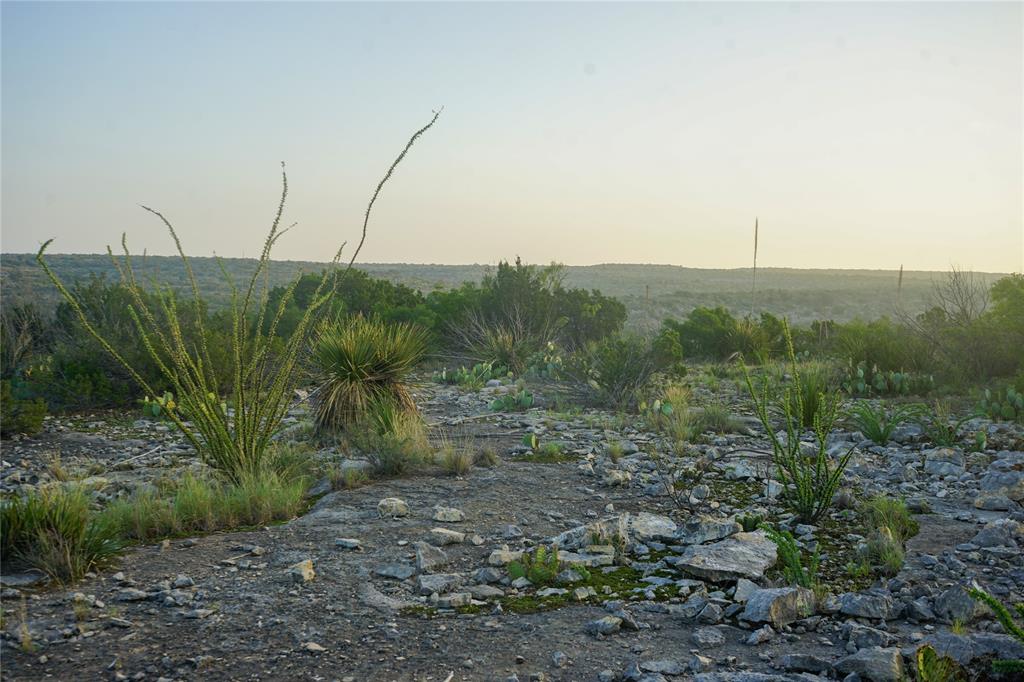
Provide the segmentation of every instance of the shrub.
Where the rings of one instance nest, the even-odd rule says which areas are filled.
[[[694,416],[693,430],[695,434],[711,432],[720,434],[737,432],[740,428],[740,424],[732,415],[729,409],[725,404],[716,401],[705,404],[699,413]]]
[[[916,682],[966,682],[967,677],[963,669],[954,659],[947,655],[939,655],[931,645],[923,645],[916,650],[915,655]]]
[[[490,380],[506,377],[509,373],[506,367],[496,367],[490,362],[482,362],[474,365],[470,368],[462,367],[450,372],[445,368],[433,374],[432,378],[434,382],[449,385],[456,385],[471,389],[480,389]]]
[[[19,497],[10,498],[0,503],[0,528],[4,563],[25,565],[40,570],[58,583],[69,583],[79,579],[92,568],[104,565],[114,558],[122,546],[115,528],[104,519],[90,512],[90,498],[84,490],[76,487],[50,486]]]
[[[655,401],[648,409],[644,410],[645,417],[652,427],[667,434],[675,442],[683,442],[692,440],[696,434],[694,427],[694,418],[690,408],[690,392],[686,387],[676,384],[672,384],[665,389],[662,399]]]
[[[277,343],[275,332],[298,280],[294,280],[275,310],[268,306],[268,283],[259,288],[270,262],[272,248],[283,232],[280,223],[287,196],[287,177],[282,168],[282,192],[277,211],[253,273],[241,291],[231,280],[230,347],[230,372],[221,372],[212,358],[207,316],[190,262],[171,223],[159,212],[146,208],[164,224],[174,241],[192,292],[193,321],[185,326],[174,296],[160,288],[152,295],[140,287],[123,237],[124,257],[113,261],[130,296],[129,311],[137,339],[127,347],[97,328],[90,320],[78,298],[69,291],[48,265],[43,255],[52,240],[45,242],[37,254],[38,262],[87,332],[128,372],[147,396],[160,393],[124,353],[141,345],[156,364],[180,406],[167,414],[204,460],[239,483],[260,474],[265,450],[289,409],[300,356],[306,348],[316,315],[331,301],[338,283],[338,272],[321,280],[301,320],[288,338]],[[429,124],[415,132],[378,185],[367,206],[363,222],[362,237],[349,262],[351,268],[364,243],[371,210],[383,186],[416,140],[437,121],[437,112]],[[230,384],[233,415],[224,409],[220,391]],[[341,262],[341,248],[332,259],[332,268]]]
[[[858,401],[850,410],[850,418],[855,427],[859,430],[864,437],[880,445],[885,445],[891,438],[892,434],[899,425],[920,414],[920,407],[911,405],[897,406],[888,414],[884,403],[880,402],[876,410],[868,401]]]
[[[762,379],[761,391],[756,391],[749,371],[743,366],[746,383],[757,414],[771,441],[773,453],[773,464],[780,482],[787,487],[785,499],[803,522],[813,524],[828,510],[853,451],[849,450],[832,465],[827,450],[827,439],[838,417],[840,398],[837,393],[821,394],[813,419],[813,429],[816,441],[816,452],[808,456],[804,454],[800,439],[804,411],[801,392],[793,388],[802,384],[787,322],[783,325],[794,386],[786,387],[780,396],[769,379]],[[771,413],[773,406],[780,406],[785,438],[780,438],[773,425]]]
[[[616,336],[607,338],[590,346],[585,353],[577,357],[573,371],[579,383],[589,386],[596,395],[598,402],[620,409],[635,407],[639,396],[648,386],[652,378],[659,368],[655,354],[649,342],[641,337]]]
[[[40,431],[47,412],[45,401],[39,399],[17,399],[13,397],[11,381],[3,378],[0,382],[0,436],[5,437],[15,434],[34,435]]]
[[[373,406],[380,403],[387,403],[399,409],[414,411],[415,405],[407,386],[408,375],[425,354],[428,346],[428,335],[425,329],[404,323],[388,324],[376,319],[367,319],[360,316],[328,325],[318,333],[313,352],[313,362],[324,379],[316,393],[315,423],[321,432],[338,432],[362,419]]]
[[[883,371],[876,366],[869,366],[863,361],[855,364],[851,362],[841,383],[843,390],[850,395],[859,396],[882,395],[923,395],[932,391],[935,387],[934,375],[891,370]]]
[[[471,437],[463,433],[454,437],[443,433],[438,454],[439,463],[453,476],[463,476],[469,473],[477,460],[477,454]]]
[[[115,501],[100,514],[101,518],[123,538],[139,542],[146,542],[175,535],[231,529],[240,526],[257,526],[293,518],[301,512],[305,502],[305,495],[311,481],[312,460],[308,452],[291,446],[278,446],[269,451],[266,465],[259,471],[245,475],[239,481],[229,481],[213,476],[188,472],[176,481],[139,488],[130,496]]]

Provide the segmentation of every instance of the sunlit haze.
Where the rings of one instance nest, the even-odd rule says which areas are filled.
[[[1022,5],[1018,3],[624,4],[3,3],[2,7],[2,251],[28,253],[53,236],[53,252],[96,254],[127,232],[133,250],[169,255],[174,245],[141,203],[160,209],[175,223],[188,250],[198,255],[256,256],[279,196],[279,161],[286,161],[291,185],[286,220],[299,224],[277,247],[278,259],[327,260],[341,241],[355,238],[372,189],[411,134],[443,106],[438,124],[416,145],[380,198],[361,260],[369,262],[484,263],[519,255],[530,262],[601,263],[667,263],[697,267],[748,267],[755,216],[761,225],[759,266],[946,270],[952,264],[995,273],[1024,268],[1022,73]]]

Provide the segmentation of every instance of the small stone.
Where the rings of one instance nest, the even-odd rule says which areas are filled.
[[[491,566],[505,566],[512,562],[521,560],[523,555],[523,551],[514,551],[510,550],[506,547],[492,551],[488,558],[488,564]]]
[[[465,534],[445,528],[434,528],[430,530],[431,540],[439,545],[462,544],[465,540]]]
[[[726,640],[724,635],[718,628],[710,627],[702,627],[693,632],[691,639],[692,643],[702,649],[712,648],[724,645]]]
[[[438,505],[433,508],[433,514],[432,519],[435,521],[442,522],[455,523],[464,521],[465,517],[464,513],[461,510],[449,507]]]
[[[619,631],[622,623],[622,619],[614,616],[606,616],[587,623],[585,630],[588,634],[597,635],[605,635],[614,633]]]
[[[307,642],[302,645],[303,649],[309,652],[318,653],[326,651],[326,648],[315,642]]]
[[[873,647],[862,649],[851,655],[844,657],[835,663],[835,669],[843,675],[855,673],[863,680],[868,680],[872,682],[899,682],[904,679],[904,672],[903,661],[899,648],[890,648]]]
[[[564,652],[560,651],[555,651],[552,656],[552,661],[556,668],[562,668],[568,665],[569,660],[568,656]]]
[[[416,553],[416,565],[418,570],[423,571],[428,571],[434,568],[447,564],[449,560],[447,554],[439,548],[425,542],[416,542],[414,545]]]
[[[335,540],[335,546],[340,548],[358,551],[363,551],[363,549],[360,540],[351,538],[339,538]]]
[[[306,583],[312,581],[315,577],[316,573],[313,567],[313,563],[311,559],[306,559],[295,564],[289,567],[288,574],[291,578],[293,582],[300,583]]]
[[[399,498],[390,497],[392,498],[385,498],[380,500],[377,506],[378,513],[381,518],[393,518],[404,517],[409,514],[409,508],[405,501]]]
[[[149,598],[149,594],[142,590],[135,588],[125,588],[120,591],[118,595],[118,600],[129,602],[141,601]]]
[[[380,566],[374,569],[374,573],[383,577],[399,580],[404,580],[415,574],[415,569],[407,564],[395,563]]]
[[[766,625],[761,628],[751,633],[745,640],[745,644],[754,646],[762,644],[771,640],[775,635],[775,631],[768,625]]]
[[[894,618],[894,606],[892,598],[888,594],[868,593],[844,593],[840,598],[840,612],[845,615],[857,617],[884,620],[888,620]]]
[[[190,577],[183,574],[178,574],[175,578],[172,584],[173,588],[179,589],[189,587],[194,585],[194,581]]]

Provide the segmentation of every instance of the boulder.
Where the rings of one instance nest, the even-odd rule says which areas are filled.
[[[733,519],[720,519],[704,516],[691,517],[678,532],[676,538],[681,544],[687,545],[702,544],[713,541],[721,540],[742,531],[742,527]]]
[[[1018,502],[1024,502],[1024,471],[1012,470],[1001,471],[991,468],[980,480],[980,490],[987,495],[1003,497]]]
[[[675,566],[695,577],[716,582],[735,580],[741,578],[758,579],[776,562],[777,550],[775,543],[768,539],[762,531],[750,533],[738,533],[726,539],[709,544],[688,546],[682,555],[674,560]]]
[[[895,607],[892,597],[886,593],[878,593],[863,592],[859,593],[846,593],[840,596],[840,613],[849,616],[880,620],[889,620],[895,617]]]
[[[760,589],[753,592],[748,598],[745,609],[740,616],[741,620],[755,624],[770,623],[777,629],[814,613],[814,594],[810,590],[800,587],[784,587],[782,588]]]
[[[965,471],[965,460],[963,455],[957,448],[943,447],[925,451],[924,472],[929,475],[946,477],[951,476],[961,476]]]
[[[869,647],[858,651],[837,661],[834,666],[837,671],[844,675],[855,673],[863,680],[874,682],[902,682],[904,675],[903,659],[899,648],[894,648]]]

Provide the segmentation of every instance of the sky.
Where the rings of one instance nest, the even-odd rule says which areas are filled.
[[[1022,3],[954,3],[83,3],[2,2],[2,27],[2,203],[0,250],[31,253],[52,236],[54,253],[100,253],[126,233],[134,253],[173,254],[167,231],[138,205],[157,207],[174,223],[189,254],[257,256],[279,199],[281,160],[287,163],[290,189],[284,221],[299,224],[276,245],[276,259],[328,260],[342,241],[356,242],[371,191],[411,134],[443,106],[437,125],[418,142],[380,195],[361,262],[490,263],[520,255],[529,263],[669,263],[693,267],[749,267],[755,217],[760,224],[759,267],[946,269],[951,265],[989,272],[1024,271],[1024,63]]]

